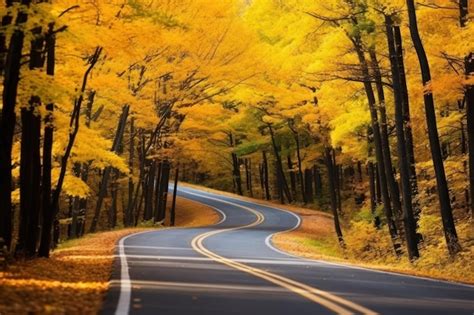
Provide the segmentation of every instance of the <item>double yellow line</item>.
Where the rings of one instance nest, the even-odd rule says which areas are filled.
[[[235,206],[246,210],[254,214],[257,219],[248,225],[212,231],[207,232],[197,236],[192,240],[191,244],[194,250],[207,257],[230,267],[253,275],[257,277],[268,281],[295,293],[323,306],[328,309],[336,313],[345,315],[357,313],[368,314],[377,314],[377,313],[360,305],[344,299],[324,291],[270,272],[249,266],[243,264],[221,256],[214,253],[207,249],[203,244],[204,240],[217,234],[227,232],[254,227],[264,222],[264,216],[259,212],[244,206],[210,197],[198,195],[202,197],[215,200]]]

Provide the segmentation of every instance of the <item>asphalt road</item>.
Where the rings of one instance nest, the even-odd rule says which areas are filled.
[[[233,198],[181,187],[178,195],[214,207],[221,215],[222,221],[214,226],[199,228],[178,228],[135,234],[124,239],[119,244],[110,288],[101,314],[246,314],[270,315],[331,314],[474,314],[474,286],[452,283],[377,271],[318,261],[298,258],[279,251],[271,245],[271,235],[296,228],[301,221],[298,217],[286,211]]]

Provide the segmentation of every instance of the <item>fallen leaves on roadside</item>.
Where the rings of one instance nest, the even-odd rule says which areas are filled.
[[[99,311],[106,292],[108,288],[113,263],[115,246],[118,240],[126,235],[150,229],[151,228],[130,228],[86,235],[82,238],[65,242],[52,255],[49,259],[41,258],[17,262],[9,267],[5,272],[0,272],[0,314],[29,314],[33,313],[66,314],[95,314]],[[177,200],[176,225],[189,227],[213,224],[217,222],[220,217],[211,208],[180,198]]]

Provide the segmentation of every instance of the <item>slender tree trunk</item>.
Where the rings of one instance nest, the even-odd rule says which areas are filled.
[[[148,221],[154,218],[154,214],[158,207],[156,200],[154,204],[154,195],[158,200],[158,192],[155,196],[155,192],[159,189],[156,185],[156,178],[158,177],[157,168],[160,170],[162,169],[159,163],[157,167],[157,163],[154,159],[153,161],[146,161],[150,164],[145,181],[146,185],[143,185],[144,201],[144,209],[143,220]]]
[[[291,193],[290,192],[283,169],[281,158],[275,139],[273,128],[272,129],[271,125],[268,125],[271,137],[273,147],[276,161],[277,172],[277,176],[280,180],[280,186],[283,193],[286,197],[289,203],[293,202],[292,201]]]
[[[250,197],[253,197],[253,190],[252,167],[252,163],[251,159],[248,159],[248,164],[249,174],[248,172],[249,178],[249,189]]]
[[[381,136],[375,97],[370,81],[370,76],[366,59],[364,55],[361,39],[359,36],[352,39],[361,67],[362,73],[364,80],[364,88],[367,95],[369,105],[369,109],[371,117],[371,124],[374,140],[377,165],[383,203],[388,226],[395,252],[397,256],[401,254],[401,247],[398,233],[393,214],[388,189],[386,168],[383,155],[382,140]]]
[[[46,113],[44,126],[43,155],[42,182],[42,222],[41,239],[38,254],[41,257],[48,257],[49,255],[51,228],[52,219],[54,215],[54,210],[52,202],[52,180],[51,176],[52,170],[52,154],[54,131],[54,119],[53,114],[54,108],[54,104],[46,104]],[[54,76],[55,72],[55,52],[56,38],[53,31],[54,25],[52,22],[49,26],[48,34],[46,37],[46,50],[47,54],[46,58],[46,71],[48,76]]]
[[[314,199],[313,198],[313,174],[311,169],[305,169],[304,175],[305,181],[305,186],[304,184],[305,189],[306,201],[309,203],[313,203]]]
[[[395,117],[397,140],[398,157],[400,173],[403,201],[403,219],[408,252],[410,261],[416,260],[419,256],[416,228],[416,223],[413,212],[412,203],[412,187],[410,183],[410,166],[408,154],[406,146],[403,110],[403,100],[401,90],[400,76],[395,47],[394,35],[392,26],[393,22],[390,16],[385,16],[386,33],[387,37],[389,56],[391,67],[392,78],[395,104]]]
[[[169,161],[163,161],[162,164],[162,168],[159,189],[160,187],[159,196],[159,203],[157,216],[155,216],[155,222],[164,222],[164,221],[166,217],[166,210],[168,190],[169,181],[170,173],[170,165]]]
[[[424,94],[425,111],[432,158],[436,176],[437,188],[439,197],[440,207],[445,237],[450,255],[454,255],[462,249],[459,244],[453,217],[449,193],[442,156],[437,127],[436,115],[433,95],[428,86],[431,81],[431,75],[428,61],[421,38],[419,34],[414,0],[407,0],[407,5],[409,20],[409,28],[413,43],[419,60],[422,77],[423,85],[427,88]]]
[[[374,49],[370,49],[370,54],[372,66],[374,74],[379,102],[380,122],[381,120],[380,128],[381,132],[382,150],[388,187],[391,200],[395,214],[400,218],[402,214],[402,210],[398,185],[393,172],[393,166],[390,149],[390,145],[388,133],[388,121],[386,111],[386,105],[381,73],[376,54]]]
[[[468,154],[469,177],[470,201],[470,207],[471,217],[474,217],[474,85],[466,85],[465,88],[466,110],[467,120],[467,132],[468,148],[469,156]],[[465,66],[466,76],[474,76],[474,56],[471,52],[465,59]]]
[[[474,86],[470,84],[464,87],[465,91],[465,97],[467,133],[468,169],[469,167],[469,193],[465,193],[467,202],[471,213],[471,218],[474,218]],[[469,19],[469,0],[459,0],[460,21],[460,25],[463,29],[466,26]],[[466,79],[471,78],[474,74],[474,57],[473,53],[469,53],[465,58],[464,62]],[[463,151],[466,151],[465,146]]]
[[[175,175],[173,192],[172,203],[170,213],[170,224],[171,226],[175,226],[176,208],[176,201],[178,184],[179,176],[179,165],[176,166]]]
[[[317,166],[315,165],[313,166],[313,170],[314,176],[313,174],[314,181],[314,185],[315,197],[320,198],[321,198],[322,194],[322,183],[321,174]]]
[[[155,201],[154,199],[153,217],[156,218],[160,208],[160,191],[161,179],[163,167],[163,164],[164,163],[160,162],[157,164],[157,168],[155,172],[154,181],[154,193]]]
[[[4,73],[6,61],[6,56],[8,51],[7,40],[7,33],[6,31],[8,26],[12,24],[13,18],[10,11],[9,11],[13,4],[13,0],[7,0],[6,3],[6,9],[7,13],[2,17],[1,24],[2,31],[0,31],[0,75],[1,77]]]
[[[90,229],[91,234],[96,231],[104,198],[105,198],[108,186],[108,182],[113,169],[112,167],[107,167],[104,171],[100,185],[97,202],[92,223]],[[123,137],[127,120],[129,113],[129,106],[127,105],[123,107],[121,116],[120,116],[118,125],[111,151],[117,153],[121,144]]]
[[[399,26],[393,26],[397,62],[399,69],[400,87],[403,103],[403,119],[407,153],[410,165],[409,169],[410,171],[410,182],[412,189],[412,194],[415,201],[417,194],[418,196],[418,190],[415,155],[414,150],[414,143],[411,122],[409,99],[408,88],[406,78],[403,54],[403,47],[401,34]],[[417,201],[413,204],[414,210],[415,220],[418,221],[421,209]]]
[[[374,221],[374,226],[378,229],[380,229],[381,222],[379,217],[377,213],[376,212],[377,206],[376,185],[376,180],[375,175],[374,166],[372,162],[369,162],[368,165],[369,180],[370,200],[370,205],[371,211]]]
[[[297,156],[298,168],[298,173],[301,190],[303,203],[306,204],[307,203],[307,199],[306,199],[304,182],[302,166],[302,161],[300,149],[300,144],[299,135],[296,131],[294,132],[293,132],[295,139]]]
[[[293,169],[293,163],[289,154],[287,157],[288,169],[289,169],[290,181],[290,185],[292,194],[296,199],[297,194],[296,189],[296,175]]]
[[[271,199],[269,185],[269,180],[268,161],[265,151],[262,151],[263,165],[262,164],[263,170],[264,180],[265,196],[266,200],[270,200]]]
[[[233,168],[233,178],[237,189],[236,193],[242,196],[243,194],[242,185],[242,181],[240,171],[240,166],[237,155],[236,153],[232,152],[231,154],[232,158]],[[235,146],[235,142],[232,133],[229,133],[230,146],[233,148]]]
[[[112,169],[111,175],[112,179],[110,187],[111,204],[110,204],[108,216],[109,226],[110,229],[114,229],[116,227],[117,221],[117,205],[118,191],[119,189],[117,181],[119,174],[119,173],[116,169]]]
[[[32,257],[36,255],[37,240],[39,232],[39,219],[41,203],[41,160],[40,149],[41,127],[41,114],[39,109],[41,105],[41,98],[33,94],[30,99],[28,106],[21,108],[21,115],[22,126],[21,143],[20,178],[20,228],[19,237],[17,245],[17,254],[28,257]],[[42,32],[42,27],[34,27],[32,31],[33,38],[32,38],[30,47],[29,70],[40,69],[44,67],[44,61],[43,54],[45,38]]]
[[[336,188],[335,182],[336,180],[335,167],[333,163],[332,149],[326,146],[325,151],[325,161],[327,170],[329,190],[331,202],[331,207],[334,221],[335,229],[338,239],[340,246],[344,248],[345,246],[342,231],[339,220],[338,207]]]
[[[90,73],[97,63],[102,52],[102,47],[97,47],[93,55],[89,60],[89,66],[84,75],[78,99],[75,101],[73,111],[70,120],[70,130],[68,142],[64,153],[61,159],[61,166],[58,181],[55,189],[52,195],[51,207],[52,211],[50,212],[51,216],[47,218],[46,223],[44,221],[42,232],[42,237],[40,246],[40,250],[45,257],[49,256],[49,252],[51,244],[51,228],[54,223],[53,233],[56,237],[52,238],[57,241],[59,233],[59,222],[56,217],[59,212],[59,200],[67,168],[67,164],[79,130],[80,122],[80,115],[84,98],[83,96],[85,92]]]
[[[16,105],[23,47],[25,35],[22,26],[28,21],[28,15],[25,9],[18,13],[15,23],[16,27],[10,39],[10,42],[6,57],[5,63],[3,87],[3,104],[0,125],[0,223],[0,238],[3,238],[7,247],[10,248],[12,237],[12,213],[13,211],[11,195],[13,189],[12,180],[12,156],[13,138],[16,121],[15,107]],[[31,4],[31,0],[22,0],[21,4],[27,7]]]
[[[134,189],[133,172],[134,167],[135,145],[135,135],[134,120],[133,116],[130,121],[130,127],[129,150],[129,168],[128,191],[128,198],[127,205],[124,216],[124,226],[129,227],[127,226],[132,226],[132,219],[134,203],[133,204],[134,198],[134,193],[135,187]]]

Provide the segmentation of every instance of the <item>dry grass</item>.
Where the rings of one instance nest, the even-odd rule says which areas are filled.
[[[0,314],[29,314],[33,313],[68,314],[94,314],[98,312],[107,289],[112,267],[114,248],[119,239],[129,234],[152,229],[148,228],[131,228],[91,234],[79,239],[65,242],[49,259],[39,259],[17,262],[9,267],[7,271],[0,273]],[[177,199],[176,226],[198,226],[216,223],[220,217],[212,209],[185,199]]]
[[[294,255],[315,259],[324,260],[380,270],[458,282],[474,284],[474,268],[472,263],[474,248],[467,248],[454,259],[447,257],[446,248],[428,248],[422,249],[421,258],[413,264],[405,257],[398,259],[386,248],[391,248],[388,232],[374,229],[370,224],[345,231],[345,237],[347,245],[346,251],[341,249],[336,239],[333,223],[331,218],[321,216],[313,211],[305,209],[292,210],[302,218],[302,223],[299,229],[290,232],[275,235],[272,239],[275,246]]]

